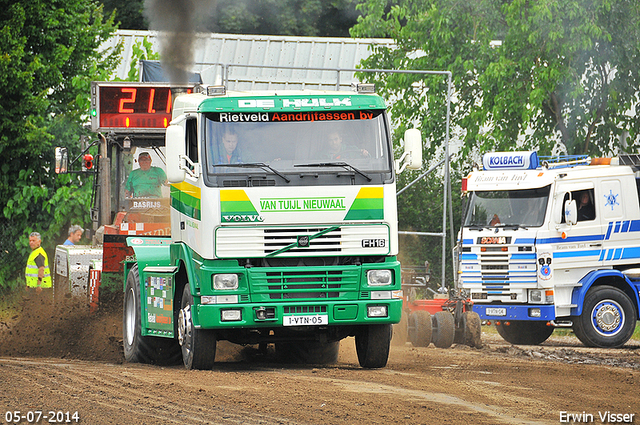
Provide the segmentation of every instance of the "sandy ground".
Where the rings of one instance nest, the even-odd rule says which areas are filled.
[[[336,424],[351,423],[454,424],[548,424],[571,423],[572,415],[582,415],[580,422],[603,423],[640,423],[640,343],[635,340],[618,350],[587,349],[574,337],[552,337],[541,346],[512,346],[492,332],[483,332],[484,346],[480,349],[455,344],[451,349],[417,348],[395,338],[387,366],[378,370],[365,370],[358,366],[353,338],[342,341],[338,364],[328,366],[279,364],[269,352],[265,355],[250,347],[240,347],[219,341],[215,369],[211,371],[187,371],[182,366],[166,367],[125,363],[123,358],[121,312],[119,308],[89,316],[84,307],[71,303],[55,310],[29,300],[24,311],[0,324],[0,422],[14,419],[13,411],[26,415],[19,423],[29,423],[27,415],[42,415],[39,423],[56,422],[94,424],[216,424]]]

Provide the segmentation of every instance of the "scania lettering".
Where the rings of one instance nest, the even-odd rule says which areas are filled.
[[[400,322],[402,303],[400,265],[396,257],[398,250],[395,168],[421,168],[421,138],[418,130],[409,130],[405,136],[405,163],[395,163],[384,102],[378,95],[346,92],[226,93],[208,97],[206,88],[196,88],[196,93],[175,96],[172,119],[166,131],[167,174],[170,185],[171,239],[131,238],[128,242],[135,252],[135,261],[127,262],[124,307],[124,349],[126,361],[168,362],[179,357],[188,369],[210,369],[214,364],[217,341],[226,340],[239,344],[274,344],[276,353],[301,362],[328,363],[336,361],[340,339],[354,335],[360,366],[367,368],[380,368],[387,364],[392,324]],[[337,148],[328,141],[340,138],[341,144]]]
[[[469,199],[458,246],[459,287],[468,292],[474,304],[473,308],[483,320],[495,323],[500,336],[513,344],[538,344],[546,340],[556,327],[572,327],[577,337],[587,346],[604,347],[620,347],[628,341],[634,331],[640,308],[640,212],[638,171],[640,164],[638,155],[622,155],[616,158],[569,157],[565,158],[539,158],[536,152],[487,153],[483,158],[484,170],[471,172],[462,184]]]

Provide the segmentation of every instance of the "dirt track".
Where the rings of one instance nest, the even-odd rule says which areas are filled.
[[[329,366],[296,366],[276,363],[272,356],[220,342],[214,371],[187,371],[181,367],[163,367],[123,363],[121,351],[121,319],[118,310],[89,317],[82,308],[73,309],[73,314],[59,314],[45,309],[21,314],[0,325],[0,421],[5,420],[6,411],[41,412],[49,417],[49,411],[78,413],[80,423],[91,424],[237,423],[246,424],[332,424],[345,423],[462,424],[550,424],[567,423],[569,413],[593,415],[592,423],[602,423],[598,413],[633,414],[632,423],[640,423],[640,344],[636,340],[620,350],[585,349],[574,337],[553,337],[542,346],[511,346],[494,334],[483,334],[485,347],[478,349],[458,345],[450,349],[416,348],[395,341],[387,368],[366,371],[358,366],[353,339],[343,340],[338,364]]]

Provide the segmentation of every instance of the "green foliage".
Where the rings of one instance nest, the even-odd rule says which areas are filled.
[[[119,27],[124,29],[139,30],[148,30],[148,24],[143,14],[144,6],[144,0],[100,0],[104,7],[105,14],[109,15],[115,12],[116,19],[119,23]]]
[[[447,70],[452,72],[455,87],[452,121],[453,126],[462,129],[463,146],[461,158],[477,152],[518,148],[535,148],[547,154],[562,152],[572,154],[608,154],[617,152],[617,141],[624,130],[629,132],[630,151],[637,149],[640,142],[640,122],[633,112],[639,102],[640,71],[637,65],[640,55],[640,3],[626,0],[513,1],[483,0],[468,2],[457,0],[367,0],[358,6],[363,15],[350,33],[357,37],[393,37],[397,44],[396,50],[377,45],[362,67],[370,68]],[[388,95],[400,96],[400,101],[394,107],[397,125],[418,121],[426,138],[441,142],[443,138],[443,78],[427,78],[402,75],[369,76],[383,84]],[[408,89],[408,83],[414,83],[414,90]]]
[[[140,81],[140,69],[138,65],[139,61],[144,60],[159,60],[161,55],[157,52],[154,52],[152,43],[148,41],[146,35],[140,42],[136,42],[132,47],[132,58],[130,68],[127,79],[129,81]]]
[[[89,108],[90,81],[98,76],[108,76],[116,64],[119,51],[99,52],[98,48],[115,30],[112,17],[104,20],[101,7],[89,0],[41,1],[17,1],[0,10],[0,158],[0,204],[2,208],[0,216],[0,288],[9,287],[21,273],[30,250],[27,243],[29,232],[38,231],[43,235],[43,246],[51,255],[54,246],[64,240],[69,223],[88,224],[88,209],[90,189],[83,179],[75,175],[56,175],[53,171],[53,153],[55,145],[66,145],[70,150],[70,157],[74,158],[80,151],[77,140],[86,131],[82,126]]]
[[[191,3],[191,7],[196,8],[195,23],[200,31],[241,34],[297,35],[310,36],[338,36],[345,37],[349,35],[349,28],[355,24],[358,14],[355,8],[357,0],[216,0],[209,1],[205,0]],[[145,17],[143,0],[102,0],[106,11],[115,11],[117,20],[121,22],[120,28],[138,30],[149,29],[149,24]],[[155,0],[149,0],[145,6],[152,7]]]
[[[217,13],[218,17],[218,26],[223,31],[229,30],[233,33],[266,34],[298,35],[303,34],[315,37],[319,32],[316,24],[321,21],[324,7],[322,0],[266,0],[259,2],[248,0],[223,0],[218,3]]]

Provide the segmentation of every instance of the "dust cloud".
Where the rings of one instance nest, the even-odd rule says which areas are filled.
[[[48,357],[104,361],[114,363],[122,363],[124,359],[122,352],[122,326],[121,301],[116,308],[102,309],[96,314],[90,314],[88,305],[86,301],[73,298],[67,298],[55,304],[43,297],[25,297],[21,301],[18,313],[5,321],[0,322],[0,356],[23,357]]]

